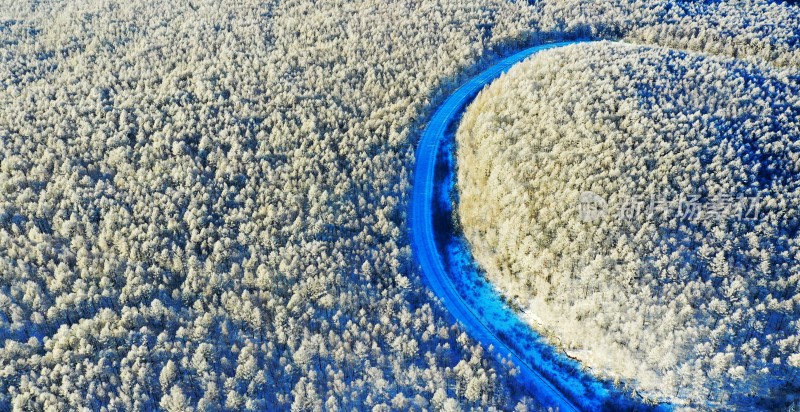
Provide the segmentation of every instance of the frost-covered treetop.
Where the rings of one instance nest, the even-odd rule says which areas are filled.
[[[514,68],[483,91],[469,107],[457,131],[461,222],[476,256],[491,278],[508,296],[518,295],[537,318],[536,326],[600,374],[620,379],[655,398],[681,402],[727,404],[746,396],[777,397],[777,390],[794,385],[800,322],[798,209],[800,205],[800,83],[796,72],[658,48],[633,46],[604,42],[549,51]],[[587,216],[587,202],[605,212]]]
[[[102,0],[0,0],[0,410],[308,410],[511,409],[532,404],[515,385],[511,366],[496,361],[464,334],[423,285],[409,250],[405,220],[416,136],[431,110],[461,79],[497,58],[544,41],[606,35],[729,56],[749,56],[788,67],[797,67],[798,7],[776,2],[729,0],[712,4],[667,0],[544,0],[532,2],[497,0]]]

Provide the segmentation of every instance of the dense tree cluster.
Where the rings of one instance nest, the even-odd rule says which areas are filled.
[[[718,1],[635,0],[621,1],[566,0],[546,0],[538,2],[541,7],[537,15],[537,21],[541,30],[556,33],[578,33],[587,37],[620,38],[633,42],[659,45],[732,57],[765,60],[775,65],[800,67],[800,7],[782,2],[761,0],[755,1],[738,0]]]
[[[531,322],[563,348],[605,376],[622,380],[653,398],[694,405],[732,407],[749,398],[780,399],[800,386],[795,376],[800,366],[800,215],[800,77],[796,71],[658,48],[603,42],[548,51],[516,67],[485,89],[468,108],[457,132],[461,224],[477,259],[500,290],[526,307]],[[607,202],[604,215],[581,215],[582,195],[590,191]]]
[[[525,13],[522,7],[502,1],[468,2],[231,2],[195,1],[16,3],[1,11],[23,17],[3,21],[0,105],[0,409],[40,410],[49,409],[182,410],[186,408],[248,410],[467,408],[513,407],[521,398],[509,391],[510,373],[460,332],[428,296],[411,264],[403,222],[412,149],[409,137],[434,90],[489,51],[530,31],[527,21],[506,17]]]
[[[752,7],[770,8],[774,25],[761,24],[758,39],[794,47],[784,30],[798,11],[788,6],[733,1],[717,6],[690,6],[658,1],[590,2],[477,0],[313,1],[148,0],[144,1],[0,0],[0,409],[200,409],[299,410],[511,408],[531,404],[513,389],[510,369],[462,334],[423,287],[407,246],[405,214],[415,138],[430,109],[464,75],[501,54],[541,41],[588,34],[622,36],[651,41],[644,29],[670,10],[682,10],[666,27],[656,26],[660,41],[686,42],[699,34],[687,28],[699,24],[726,28],[735,38],[752,26],[736,19],[723,26],[704,14],[728,7],[741,15]]]
[[[697,2],[687,2],[677,1],[664,8],[668,11],[656,19],[648,19],[646,24],[640,24],[627,35],[628,39],[649,44],[656,44],[677,49],[684,49],[743,59],[764,60],[776,66],[800,67],[800,7],[781,2],[769,1],[751,2],[747,1]]]

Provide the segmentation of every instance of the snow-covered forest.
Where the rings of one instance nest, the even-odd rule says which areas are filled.
[[[570,354],[605,376],[620,380],[653,398],[680,404],[730,407],[762,397],[772,401],[798,390],[795,374],[800,366],[800,236],[797,232],[800,204],[800,79],[799,72],[657,48],[603,42],[549,51],[517,66],[483,91],[468,109],[457,132],[461,223],[476,257],[500,291],[521,304],[530,322]],[[608,202],[605,216],[582,220],[579,207],[585,192],[591,192]],[[683,195],[685,209],[676,210]],[[741,213],[733,210],[743,200]]]
[[[797,77],[800,10],[782,3],[734,0],[711,4],[678,1],[494,0],[307,1],[155,0],[0,0],[0,410],[447,410],[536,408],[536,404],[516,388],[511,367],[492,358],[457,326],[423,285],[408,246],[406,214],[414,145],[430,109],[465,76],[502,55],[544,41],[589,36],[618,38],[753,60],[776,69],[760,68],[752,85],[753,66],[675,55],[684,65],[707,71],[718,90],[746,90],[754,99],[740,101],[741,108],[787,102],[785,110],[797,110],[787,85]],[[786,295],[794,257],[760,245],[770,259],[763,276],[738,283],[772,312],[732,302],[724,309],[761,323],[774,337],[751,348],[753,363],[743,364],[737,356],[722,359],[747,371],[747,394],[762,386],[760,368],[791,372],[794,324]],[[751,131],[758,127],[773,131],[768,152],[789,156],[792,148],[778,132],[795,120],[775,117],[774,123],[734,118]],[[712,384],[684,385],[684,373],[673,374],[681,397],[717,396]],[[577,65],[602,64],[645,82],[652,77],[603,60],[604,52],[591,59],[574,58]],[[788,160],[773,164],[777,183],[793,191]],[[774,239],[791,251],[793,239],[785,233],[756,233],[756,241]],[[612,52],[638,66],[664,55],[656,53],[639,62],[633,53]],[[663,374],[644,359],[637,363],[661,383]],[[709,84],[695,93],[716,108]],[[604,110],[609,101],[596,101],[585,110]],[[742,336],[733,333],[713,342],[734,342]],[[725,84],[728,78],[743,78],[747,86]],[[623,328],[630,317],[605,321]],[[697,324],[715,332],[730,320],[715,325]],[[782,363],[764,365],[767,355]],[[709,342],[708,354],[720,351]],[[767,337],[760,331],[747,339]]]

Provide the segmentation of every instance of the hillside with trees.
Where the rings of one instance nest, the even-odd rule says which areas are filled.
[[[489,278],[506,296],[520,303],[529,322],[557,345],[602,376],[618,380],[653,399],[701,407],[766,406],[799,390],[795,376],[800,366],[800,237],[798,230],[800,199],[800,79],[796,71],[666,49],[605,42],[556,48],[520,64],[486,88],[468,108],[457,131],[459,217],[474,254]],[[596,202],[593,216],[582,209],[587,201]]]
[[[456,410],[527,409],[537,405],[515,386],[513,365],[498,361],[462,331],[423,284],[408,245],[406,214],[415,143],[431,109],[469,74],[511,52],[546,41],[591,36],[607,36],[641,42],[662,42],[723,55],[749,55],[777,66],[797,67],[798,8],[781,3],[732,0],[713,4],[642,0],[614,2],[576,0],[524,2],[497,0],[306,1],[156,0],[0,0],[0,410]]]

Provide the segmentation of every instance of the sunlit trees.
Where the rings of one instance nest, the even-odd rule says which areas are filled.
[[[730,1],[712,5],[654,1],[596,2],[473,0],[431,1],[168,1],[112,2],[3,1],[0,7],[0,339],[0,410],[197,409],[284,410],[293,407],[356,409],[390,408],[506,409],[533,406],[510,388],[506,367],[486,357],[452,372],[462,360],[473,359],[473,343],[462,339],[439,306],[431,303],[411,259],[405,224],[414,143],[421,124],[437,101],[480,65],[519,48],[542,41],[586,35],[612,35],[729,55],[753,52],[773,63],[791,67],[795,59],[797,9],[779,3]],[[756,298],[776,314],[767,320],[743,316],[742,324],[794,331],[780,343],[785,357],[797,350],[796,325],[791,321],[791,295],[770,294],[765,283]],[[767,244],[752,244],[764,273],[782,272],[795,256],[774,259]],[[505,224],[503,237],[565,244],[555,231],[524,234],[517,225]],[[799,156],[776,141],[762,156],[794,155],[780,167],[795,165]],[[558,263],[557,253],[537,255],[528,250],[531,259],[546,269]],[[587,284],[582,293],[602,302],[598,284]],[[791,120],[797,97],[774,118]],[[558,148],[559,140],[550,137],[541,147]],[[606,153],[601,140],[590,147],[598,154]],[[550,293],[549,282],[536,281],[542,293]],[[559,210],[550,207],[539,217],[549,219]],[[683,322],[683,306],[675,309],[677,323]],[[382,374],[380,390],[370,377]],[[485,179],[499,180],[487,166]],[[642,128],[629,116],[631,130]]]
[[[800,87],[794,77],[769,65],[717,59],[659,48],[602,43],[573,46],[545,53],[514,68],[481,93],[469,107],[457,131],[461,223],[475,255],[495,283],[510,296],[518,295],[554,342],[585,363],[656,398],[696,404],[732,405],[746,396],[769,398],[792,383],[796,370],[790,360],[795,325],[799,322],[796,226],[799,171],[791,161],[800,149],[800,107],[796,103]],[[583,220],[578,205],[589,190],[608,203],[601,219]],[[689,214],[689,197],[699,199]]]
[[[404,223],[415,124],[466,69],[528,42],[532,29],[533,7],[503,1],[453,2],[223,2],[71,4],[61,5],[4,4],[0,38],[0,254],[0,409],[193,409],[302,410],[335,406],[344,410],[428,405],[440,387],[453,406],[505,408],[511,397],[458,397],[450,370],[469,354],[471,341],[457,342],[439,305],[431,305],[411,262]],[[504,366],[487,361],[474,372],[497,393],[509,393]]]

